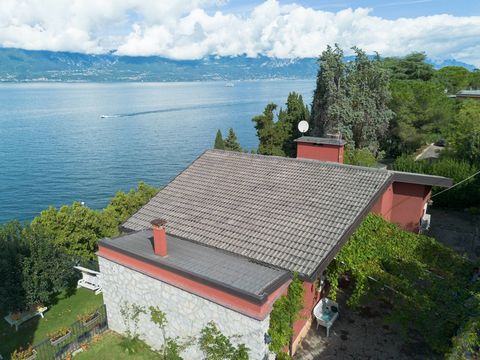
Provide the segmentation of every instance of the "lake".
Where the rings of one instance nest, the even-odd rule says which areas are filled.
[[[103,208],[117,191],[130,189],[142,180],[154,186],[161,186],[167,183],[205,150],[212,147],[217,129],[221,129],[224,136],[230,127],[234,128],[242,148],[256,149],[258,142],[251,118],[262,112],[268,102],[284,105],[290,90],[302,94],[306,103],[311,104],[315,84],[313,80],[295,80],[247,81],[235,82],[235,87],[226,87],[224,82],[158,83],[52,83],[0,84],[0,223],[13,219],[30,220],[45,208],[80,201],[93,208]]]

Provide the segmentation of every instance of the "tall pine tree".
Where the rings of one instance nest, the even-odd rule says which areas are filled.
[[[225,146],[221,131],[222,130],[218,129],[216,134],[214,146],[214,149],[224,150],[225,148]]]
[[[242,150],[239,143],[236,135],[233,129],[231,128],[230,127],[227,138],[224,139],[224,149],[227,150],[241,152]]]

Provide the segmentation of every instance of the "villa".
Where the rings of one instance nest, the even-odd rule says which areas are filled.
[[[293,273],[298,273],[305,287],[305,304],[302,317],[294,326],[293,350],[305,335],[312,323],[312,308],[320,301],[319,281],[324,271],[367,214],[373,212],[409,231],[418,232],[428,226],[429,216],[426,212],[433,186],[450,187],[453,181],[446,178],[347,165],[343,164],[344,141],[338,139],[303,137],[297,140],[297,159],[214,150],[207,150],[157,194],[153,199],[122,224],[124,235],[100,241],[98,253],[104,298],[107,309],[109,328],[124,334],[126,329],[120,312],[123,302],[134,303],[147,307],[156,305],[166,313],[168,321],[167,336],[197,336],[206,323],[213,320],[225,335],[240,335],[239,341],[247,345],[251,359],[267,359],[272,357],[268,350],[269,315],[276,299],[286,292]],[[139,325],[145,341],[154,348],[162,347],[160,329],[150,322],[148,316],[142,316]],[[200,359],[201,354],[196,346],[192,346],[183,354],[186,359]]]

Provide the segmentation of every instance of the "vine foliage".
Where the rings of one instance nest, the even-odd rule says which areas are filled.
[[[468,261],[434,239],[423,235],[418,235],[402,230],[397,226],[386,221],[378,215],[369,215],[338,254],[335,261],[329,266],[328,275],[332,290],[330,296],[335,297],[339,276],[346,273],[353,276],[354,282],[352,293],[347,304],[355,306],[375,298],[391,304],[392,310],[388,320],[400,325],[406,333],[417,334],[435,351],[445,353],[450,345],[450,340],[461,326],[469,320],[469,316],[480,301],[474,296],[478,291],[478,282],[474,283],[470,281],[473,267]]]
[[[281,354],[285,346],[289,345],[292,339],[294,322],[300,318],[300,312],[303,308],[304,304],[304,290],[303,285],[297,274],[294,274],[294,277],[289,286],[287,294],[282,296],[274,303],[272,311],[270,315],[270,320],[268,333],[271,338],[271,342],[269,345],[269,349],[276,354]]]

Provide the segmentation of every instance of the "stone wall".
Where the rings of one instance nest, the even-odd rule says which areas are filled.
[[[241,335],[238,339],[232,339],[232,343],[243,343],[250,349],[249,353],[250,359],[259,360],[265,359],[268,354],[268,347],[264,341],[264,334],[268,331],[269,317],[261,321],[254,319],[168,284],[103,258],[99,257],[99,262],[102,279],[103,295],[107,310],[109,328],[124,335],[126,329],[120,310],[125,301],[130,304],[135,303],[148,309],[149,306],[157,306],[166,313],[168,322],[167,337],[198,337],[202,328],[210,321],[214,321],[222,333],[228,336]],[[140,337],[153,348],[158,349],[162,346],[162,336],[159,328],[151,322],[149,314],[140,316],[139,329]],[[186,359],[202,359],[202,354],[196,344],[181,354]]]

